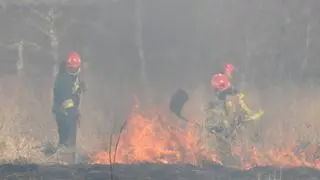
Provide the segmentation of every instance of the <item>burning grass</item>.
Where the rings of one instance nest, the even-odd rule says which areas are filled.
[[[315,87],[308,90],[302,90],[294,86],[282,90],[272,89],[259,93],[249,92],[247,98],[251,105],[257,102],[257,98],[263,104],[266,115],[263,120],[253,127],[248,127],[243,134],[238,136],[232,148],[233,156],[238,162],[236,168],[247,169],[257,166],[273,165],[284,167],[291,167],[304,166],[320,168],[318,142],[318,122],[320,106],[317,105],[320,100]],[[200,123],[201,119],[198,112],[191,111],[190,109],[200,109],[201,103],[198,99],[209,99],[205,97],[200,97],[203,93],[190,94],[191,99],[184,112],[187,116],[194,115],[191,123],[184,126],[182,122],[171,116],[166,107],[158,107],[148,104],[148,106],[135,108],[130,114],[127,125],[121,136],[114,163],[131,164],[147,162],[167,164],[180,163],[187,163],[199,165],[204,161],[209,161],[219,164],[223,164],[221,155],[212,148],[208,148],[207,143],[212,139],[204,137],[192,123],[196,122]],[[54,140],[56,133],[56,125],[51,117],[50,84],[38,83],[11,77],[0,78],[1,119],[0,135],[0,148],[1,162],[12,162],[19,161],[41,163],[45,163],[40,152],[42,143],[47,139]],[[108,143],[109,137],[108,133],[102,131],[110,128],[110,124],[99,124],[101,134],[94,125],[98,121],[105,122],[116,117],[95,108],[87,99],[83,111],[83,117],[81,129],[80,143],[82,147],[90,149],[89,151],[101,149],[100,144]],[[105,164],[110,164],[109,147],[93,155],[92,163]],[[260,140],[252,140],[252,132],[259,132]],[[301,142],[306,145],[301,152],[296,152],[297,147],[301,147]],[[87,146],[96,146],[91,149]],[[115,152],[111,152],[112,158]]]
[[[207,151],[196,134],[197,133],[192,125],[182,129],[178,121],[173,121],[169,122],[159,111],[155,110],[151,112],[154,116],[149,116],[140,112],[135,110],[129,117],[127,126],[120,138],[121,138],[118,145],[118,151],[115,158],[115,163],[125,163],[123,164],[147,162],[158,163],[182,163],[199,164],[199,158],[208,158],[214,162],[220,163],[215,154],[216,153]],[[93,163],[110,163],[109,152],[99,152],[94,158]],[[111,152],[113,158],[115,152]]]
[[[166,110],[159,108],[148,110],[135,109],[129,117],[127,127],[121,134],[117,152],[98,152],[93,159],[93,163],[105,164],[116,163],[131,164],[145,162],[162,163],[166,164],[179,163],[188,163],[196,165],[200,165],[204,160],[229,166],[223,163],[224,154],[218,154],[213,148],[207,148],[207,144],[210,139],[205,140],[198,131],[199,127],[194,125],[196,122],[191,122],[184,128],[176,119],[171,117]],[[240,163],[231,166],[242,169],[249,169],[254,167],[263,166],[294,167],[305,166],[320,169],[320,160],[317,155],[320,153],[317,144],[310,143],[300,152],[296,151],[300,146],[299,134],[295,134],[293,127],[296,122],[289,124],[285,127],[278,126],[280,133],[286,133],[287,136],[275,137],[268,137],[269,133],[264,133],[269,131],[273,132],[273,135],[278,135],[270,125],[280,125],[284,122],[276,123],[273,121],[269,121],[269,130],[265,122],[261,123],[265,128],[261,133],[261,137],[257,140],[252,140],[250,132],[253,130],[249,128],[248,132],[244,129],[244,135],[237,137],[235,142],[231,147],[232,156]],[[196,119],[197,123],[201,124],[201,119]],[[115,158],[115,162],[110,161],[110,157]],[[261,128],[261,126],[251,127],[252,128]]]

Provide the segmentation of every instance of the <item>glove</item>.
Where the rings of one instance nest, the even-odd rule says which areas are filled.
[[[77,107],[75,107],[74,101],[72,99],[68,99],[64,101],[63,104],[63,108],[65,112],[65,116],[66,115],[73,117],[78,118],[80,117],[80,114]]]

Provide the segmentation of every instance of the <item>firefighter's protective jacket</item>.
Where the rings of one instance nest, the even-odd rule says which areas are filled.
[[[84,86],[84,83],[79,79],[79,75],[72,75],[68,73],[67,72],[65,66],[65,62],[61,62],[58,73],[54,84],[53,95],[53,105],[52,110],[54,114],[61,113],[67,115],[78,115],[80,114],[78,109],[80,102],[80,96],[83,90],[82,86]]]

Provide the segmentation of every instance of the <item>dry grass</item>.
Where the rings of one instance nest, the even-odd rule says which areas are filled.
[[[49,100],[43,96],[44,87],[34,86],[28,84],[27,80],[14,77],[5,77],[0,79],[0,98],[2,103],[0,108],[1,120],[0,138],[1,150],[0,148],[1,157],[0,161],[10,162],[13,161],[29,161],[33,162],[37,160],[36,158],[41,146],[41,141],[38,137],[46,137],[44,129],[46,123],[50,121],[50,120],[44,117],[49,117],[48,103],[44,103]],[[50,129],[47,133],[50,134]]]
[[[1,102],[0,113],[1,118],[0,125],[0,162],[20,160],[31,162],[43,162],[44,158],[40,153],[42,143],[47,140],[56,141],[56,125],[51,113],[51,81],[45,83],[35,80],[31,80],[8,76],[0,79],[0,98]],[[319,132],[316,130],[320,127],[320,123],[318,120],[320,116],[320,97],[317,92],[318,87],[314,86],[300,88],[293,84],[282,87],[271,87],[260,92],[246,87],[243,91],[247,94],[246,99],[252,107],[262,108],[266,113],[262,121],[255,125],[254,130],[259,132],[263,138],[258,145],[261,146],[282,146],[286,143],[298,140],[304,140],[312,142],[319,142]],[[96,103],[92,94],[85,96],[82,108],[82,115],[81,127],[79,133],[79,143],[81,148],[88,152],[92,152],[102,148],[108,143],[110,128],[112,128],[114,120],[119,118],[112,108]],[[203,116],[201,106],[202,108],[212,95],[202,85],[194,90],[188,90],[190,99],[183,112],[190,117],[201,119]],[[240,138],[239,142],[249,145],[257,142],[251,142],[249,136],[253,131],[248,130],[246,134]],[[169,95],[162,99],[160,103],[169,102]]]
[[[51,113],[51,83],[49,79],[44,84],[44,81],[31,80],[26,78],[20,78],[12,76],[8,76],[0,79],[0,98],[1,102],[0,113],[1,118],[0,123],[0,162],[10,162],[17,161],[43,163],[48,159],[42,155],[43,142],[44,143],[48,141],[55,144],[57,140],[57,129],[56,124]],[[86,98],[85,106],[81,108],[84,110],[79,135],[79,142],[83,147],[79,147],[87,152],[98,150],[108,137],[107,131],[109,130],[107,121],[111,118],[106,109],[96,109],[96,106]]]
[[[264,93],[256,93],[257,95],[249,97],[249,102],[258,99],[262,100],[258,103],[262,105],[266,113],[258,128],[265,138],[265,143],[273,143],[277,145],[282,145],[286,143],[294,143],[295,140],[303,140],[315,143],[319,142],[317,129],[320,127],[318,120],[320,118],[319,109],[320,111],[319,96],[317,92],[318,87],[300,88],[294,85],[287,85],[282,88],[276,88],[270,89]],[[274,141],[276,139],[279,141]],[[273,139],[273,142],[270,140]]]

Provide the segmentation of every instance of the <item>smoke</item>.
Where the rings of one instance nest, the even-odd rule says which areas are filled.
[[[63,3],[16,3],[4,2],[5,6],[0,11],[1,16],[0,51],[2,59],[0,63],[0,75],[4,77],[8,75],[15,76],[16,71],[15,67],[18,55],[16,51],[4,47],[18,41],[32,42],[40,46],[42,50],[34,51],[24,49],[24,75],[28,81],[46,82],[51,81],[52,70],[57,54],[52,54],[52,37],[45,33],[53,29],[58,42],[59,61],[64,59],[70,50],[75,50],[80,52],[88,66],[84,71],[89,90],[84,97],[83,115],[84,127],[93,127],[89,130],[83,129],[87,134],[100,132],[102,142],[113,122],[123,121],[131,110],[136,98],[143,102],[164,104],[169,107],[168,100],[175,91],[182,89],[195,92],[199,86],[205,87],[207,92],[201,98],[208,100],[211,91],[209,82],[212,74],[219,71],[224,63],[234,63],[238,69],[236,79],[242,89],[251,95],[252,103],[260,105],[268,101],[264,107],[272,106],[270,101],[277,100],[268,98],[274,95],[272,88],[276,87],[285,92],[292,87],[300,89],[307,84],[310,90],[318,84],[319,52],[319,26],[317,13],[320,1],[301,1],[295,0],[285,1],[271,0],[267,1],[235,0],[226,1],[222,0],[201,1],[187,0],[120,0],[116,1],[88,1],[84,4],[67,1]],[[52,28],[49,13],[53,7],[58,15]],[[46,117],[38,119],[48,119],[51,115],[48,110]],[[45,17],[39,16],[38,11]],[[301,92],[308,92],[304,88]],[[45,100],[46,105],[51,103]],[[291,95],[287,94],[289,100]]]

